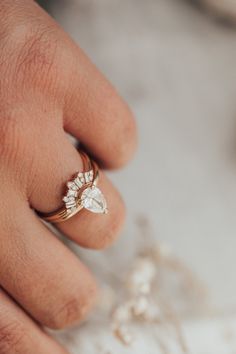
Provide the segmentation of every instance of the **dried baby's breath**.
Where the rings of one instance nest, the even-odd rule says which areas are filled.
[[[156,339],[160,349],[164,352],[168,352],[168,342],[165,341],[166,336],[161,336],[161,333],[168,333],[169,337],[173,337],[182,353],[188,353],[187,348],[181,328],[181,322],[179,318],[183,309],[179,313],[178,308],[174,309],[171,302],[175,296],[182,297],[181,289],[188,290],[179,302],[185,304],[189,311],[189,303],[196,294],[202,301],[204,297],[201,284],[187,267],[174,255],[169,246],[162,242],[154,243],[150,233],[149,225],[145,219],[141,218],[139,224],[143,237],[145,237],[145,246],[137,253],[120,282],[120,286],[119,291],[122,295],[112,308],[110,318],[112,331],[114,335],[123,345],[127,346],[131,345],[136,339],[134,334],[136,326],[149,326],[153,329],[159,329]]]

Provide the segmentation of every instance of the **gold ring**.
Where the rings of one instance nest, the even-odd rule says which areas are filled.
[[[81,157],[83,162],[83,172],[77,172],[67,184],[66,194],[63,196],[62,200],[64,204],[63,206],[55,211],[48,213],[38,213],[44,220],[49,222],[56,223],[62,222],[70,218],[79,212],[83,208],[95,213],[101,213],[105,214],[108,212],[107,205],[106,201],[101,191],[97,186],[98,181],[99,177],[99,170],[97,164],[92,160],[84,152],[80,152]]]

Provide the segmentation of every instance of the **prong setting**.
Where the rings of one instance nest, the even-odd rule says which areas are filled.
[[[66,194],[63,198],[63,202],[65,203],[66,210],[68,215],[75,212],[78,205],[80,205],[88,210],[92,212],[97,213],[107,214],[108,212],[106,201],[100,189],[96,187],[96,182],[97,182],[94,178],[94,170],[90,170],[86,172],[79,172],[76,176],[72,181],[67,182],[67,190]]]

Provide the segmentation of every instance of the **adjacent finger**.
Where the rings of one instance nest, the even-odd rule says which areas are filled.
[[[73,77],[68,93],[64,111],[65,118],[64,123],[65,130],[80,140],[92,156],[93,156],[104,166],[110,168],[114,168],[122,166],[132,157],[136,147],[137,139],[136,127],[133,115],[127,104],[121,98],[112,86],[86,56],[80,48],[71,42],[70,48],[74,63],[72,66],[73,70]]]
[[[30,103],[30,107],[37,103],[48,102],[62,109],[64,114],[64,122],[61,121],[61,116],[58,117],[65,130],[79,139],[90,153],[106,167],[119,167],[128,161],[135,150],[137,138],[135,121],[129,108],[112,86],[91,62],[79,47],[36,3],[30,0],[24,1],[24,7],[21,1],[12,1],[2,2],[3,15],[8,21],[3,21],[4,31],[3,41],[8,41],[10,49],[11,60],[6,67],[10,66],[16,67],[8,78],[14,90],[13,97],[19,92]],[[41,102],[41,94],[44,94]],[[21,31],[17,30],[20,26]]]
[[[68,353],[61,347],[41,329],[36,324],[4,291],[4,290],[0,288],[0,353],[3,354],[64,354]]]
[[[0,255],[0,282],[6,291],[11,294],[18,303],[40,323],[51,328],[62,328],[79,321],[85,316],[95,301],[96,295],[96,286],[94,280],[86,267],[79,261],[75,255],[71,252],[45,227],[32,210],[22,201],[17,199],[15,194],[11,195],[8,189],[8,198],[14,197],[14,207],[17,212],[9,216],[3,220],[1,214]]]

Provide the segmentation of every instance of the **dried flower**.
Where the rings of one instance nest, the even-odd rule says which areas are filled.
[[[119,325],[114,327],[113,332],[118,339],[125,345],[131,345],[134,339],[133,336],[127,327],[123,325]]]

